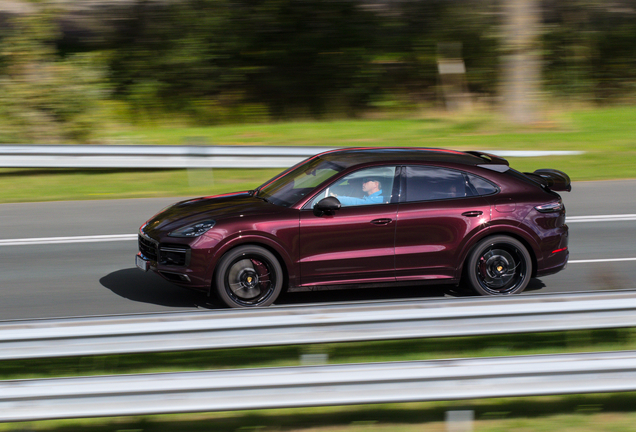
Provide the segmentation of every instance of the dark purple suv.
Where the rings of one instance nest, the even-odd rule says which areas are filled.
[[[414,148],[357,148],[331,151],[314,156],[287,170],[254,190],[182,201],[160,212],[140,227],[136,265],[143,270],[151,269],[170,281],[182,286],[215,294],[229,307],[267,306],[274,302],[282,290],[294,291],[332,288],[445,284],[459,285],[483,295],[508,295],[522,292],[532,277],[552,274],[565,268],[568,258],[568,228],[565,224],[565,208],[557,191],[571,190],[569,176],[557,170],[538,170],[533,173],[521,173],[510,168],[506,160],[486,153]]]

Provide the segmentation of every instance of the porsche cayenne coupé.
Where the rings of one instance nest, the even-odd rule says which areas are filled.
[[[486,153],[422,148],[352,148],[321,153],[290,168],[254,190],[182,201],[164,209],[141,226],[136,265],[143,270],[153,270],[164,278],[181,286],[213,294],[229,307],[265,306],[272,304],[283,290],[300,291],[332,288],[409,286],[424,289],[427,285],[454,284],[483,295],[511,295],[523,291],[531,278],[555,273],[565,268],[568,258],[568,228],[565,222],[565,208],[557,191],[571,190],[569,176],[557,170],[538,170],[533,173],[522,173],[510,168],[506,160]]]

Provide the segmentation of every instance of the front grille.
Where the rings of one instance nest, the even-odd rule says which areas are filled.
[[[149,259],[153,261],[157,261],[158,255],[157,244],[154,242],[139,235],[138,240],[139,249],[142,254]]]

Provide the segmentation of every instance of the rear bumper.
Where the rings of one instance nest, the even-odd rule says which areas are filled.
[[[540,277],[550,275],[557,273],[566,268],[569,257],[569,249],[564,251],[556,253],[554,257],[550,257],[552,262],[557,261],[557,264],[546,268],[538,269],[535,276]]]

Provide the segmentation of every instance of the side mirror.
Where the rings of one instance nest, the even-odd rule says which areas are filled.
[[[324,198],[314,205],[313,211],[315,215],[319,217],[325,214],[330,214],[337,210],[341,209],[341,203],[336,197],[330,196],[325,198]]]

